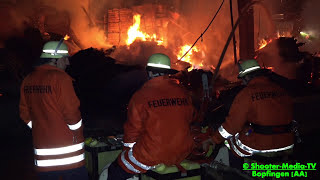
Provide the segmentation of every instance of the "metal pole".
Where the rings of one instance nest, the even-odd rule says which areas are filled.
[[[233,36],[233,42],[234,56],[234,63],[237,64],[237,57],[236,42],[236,38],[237,37]],[[231,26],[233,30],[234,22],[233,15],[232,0],[230,0],[230,8],[231,22]]]

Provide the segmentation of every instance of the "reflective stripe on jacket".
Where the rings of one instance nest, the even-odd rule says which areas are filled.
[[[193,148],[193,139],[190,130],[190,124],[193,120],[194,110],[189,94],[179,85],[175,79],[171,79],[166,76],[161,76],[148,81],[143,87],[134,94],[129,103],[128,110],[128,119],[124,126],[124,141],[126,149],[118,158],[118,162],[123,169],[130,173],[142,173],[152,167],[161,163],[172,165],[179,163],[189,155]]]
[[[82,121],[79,109],[80,103],[74,91],[72,83],[72,78],[63,71],[51,65],[43,65],[38,67],[24,79],[21,88],[20,111],[20,116],[32,130],[35,156],[35,164],[38,171],[50,171],[65,170],[79,167],[84,165],[84,140],[82,132],[83,128]]]
[[[133,150],[131,149],[126,149],[128,150],[124,150],[120,155],[118,159],[118,163],[123,169],[129,173],[137,174],[140,173],[145,173],[146,171],[151,169],[155,167],[156,166],[149,166],[138,161],[133,154]]]
[[[264,153],[281,151],[293,148],[294,141],[294,137],[293,133],[285,133],[268,135],[256,133],[250,129],[249,123],[252,123],[264,126],[286,125],[291,123],[293,119],[293,101],[288,95],[286,91],[265,77],[256,77],[249,82],[249,83],[235,98],[225,122],[222,124],[214,134],[213,138],[214,142],[219,144],[225,140],[227,140],[234,153],[242,157],[250,156],[256,153]]]

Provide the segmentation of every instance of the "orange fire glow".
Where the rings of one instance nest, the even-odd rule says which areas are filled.
[[[140,31],[141,14],[137,14],[133,17],[134,19],[134,24],[129,28],[127,33],[128,35],[128,39],[126,40],[126,44],[129,45],[133,43],[136,39],[139,39],[143,41],[156,41],[158,45],[162,45],[163,43],[163,38],[158,38],[156,34],[150,35],[144,32]]]
[[[71,37],[69,35],[65,35],[64,40],[67,40]]]
[[[262,49],[267,46],[267,45],[273,41],[273,39],[277,39],[281,37],[292,37],[292,33],[288,32],[281,32],[281,33],[278,31],[275,38],[271,39],[273,38],[267,39],[262,39],[258,44],[258,50]]]
[[[268,44],[272,42],[272,39],[267,40],[263,39],[257,44],[259,45],[258,50],[262,49],[268,45]]]
[[[272,71],[274,71],[274,67],[270,66],[271,67],[266,67],[266,69],[268,69]]]
[[[292,33],[290,32],[279,32],[278,30],[277,34],[277,38],[284,37],[292,37]]]
[[[192,52],[199,52],[199,49],[195,46],[194,46],[187,55],[185,55],[183,59],[182,60],[182,61],[192,64],[191,58]],[[181,47],[179,52],[177,56],[178,60],[179,59],[190,49],[191,45],[185,45]]]
[[[181,61],[187,62],[188,63],[192,65],[189,69],[188,67],[188,71],[190,71],[196,67],[203,67],[203,63],[202,62],[199,64],[195,64],[192,59],[192,56],[193,52],[199,52],[199,48],[196,46],[194,46],[189,52],[189,53],[185,55]],[[180,50],[178,54],[177,55],[177,59],[180,59],[191,47],[191,45],[185,45],[179,48]]]

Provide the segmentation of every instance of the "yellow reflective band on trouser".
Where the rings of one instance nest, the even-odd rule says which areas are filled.
[[[283,151],[291,149],[294,147],[294,144],[281,148],[273,149],[264,150],[260,150],[254,149],[244,144],[240,141],[241,140],[237,138],[240,136],[237,136],[235,137],[236,143],[239,147],[245,151],[246,151],[251,154],[262,153],[269,153]]]
[[[131,162],[143,169],[145,170],[149,170],[150,169],[155,167],[153,166],[148,166],[136,160],[134,156],[133,157],[132,149],[130,149],[128,153],[128,156]]]
[[[240,151],[239,151],[233,142],[233,138],[230,138],[231,147],[238,156],[243,157],[247,157],[252,155],[253,154],[248,155],[244,154]]]
[[[127,168],[131,171],[136,173],[140,173],[140,171],[136,169],[125,159],[124,155],[126,152],[127,151],[123,151],[121,154],[121,160]]]
[[[124,143],[122,144],[126,147],[133,148],[133,147],[136,142],[132,142],[134,143]]]
[[[69,129],[72,130],[76,130],[80,128],[82,124],[82,118],[79,122],[73,125],[68,125]]]
[[[70,153],[75,152],[84,148],[84,142],[81,142],[81,143],[73,145],[63,147],[55,148],[39,149],[34,149],[35,155],[58,155]]]
[[[35,160],[35,165],[40,167],[44,167],[57,166],[66,165],[80,162],[80,161],[84,160],[84,152],[83,154],[67,158],[56,159],[44,160]]]
[[[223,128],[222,124],[218,129],[218,131],[223,138],[228,139],[232,137],[234,135],[231,134]]]

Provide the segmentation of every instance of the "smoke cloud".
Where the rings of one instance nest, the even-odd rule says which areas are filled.
[[[0,47],[4,46],[2,45],[3,41],[7,38],[14,35],[19,36],[21,36],[26,25],[30,20],[28,17],[32,16],[33,11],[32,4],[36,2],[33,0],[27,1],[23,1],[23,0],[19,1],[19,4],[14,4],[14,1],[10,0],[3,0],[0,4],[0,20],[1,18],[0,25]]]
[[[301,30],[310,34],[311,39],[308,40],[304,39],[299,41],[301,41],[306,43],[305,45],[301,47],[301,50],[307,51],[311,53],[315,53],[320,51],[320,23],[319,21],[320,13],[319,9],[320,5],[320,1],[318,0],[308,0],[306,3],[302,13],[302,19],[304,27]]]
[[[38,12],[40,7],[49,7],[57,11],[57,15],[62,12],[68,14],[69,18],[64,21],[69,21],[71,29],[77,37],[83,48],[95,47],[96,48],[110,48],[113,44],[107,43],[105,33],[104,24],[104,17],[108,9],[117,8],[129,8],[133,6],[142,6],[145,4],[165,3],[170,10],[171,21],[167,24],[168,32],[167,36],[168,40],[168,44],[167,48],[150,43],[135,42],[129,49],[124,47],[117,47],[116,51],[113,55],[121,62],[127,61],[131,64],[138,64],[145,65],[148,57],[153,53],[160,52],[168,54],[174,63],[177,59],[177,47],[188,44],[191,45],[200,35],[205,29],[218,9],[222,1],[202,0],[203,1],[193,0],[179,0],[167,1],[145,0],[64,0],[32,0],[32,2],[25,0],[20,0],[13,4],[21,9],[19,11],[13,10],[13,16],[12,24],[15,24],[15,29],[24,28],[23,23],[28,20],[31,24],[30,17],[38,13],[46,14],[46,8],[41,9],[44,12]],[[206,67],[216,66],[227,39],[231,30],[229,2],[225,1],[224,5],[211,26],[196,45],[203,52],[193,53],[197,60],[202,62]],[[237,76],[230,72],[236,72],[233,59],[233,47],[231,42],[222,64],[220,73],[226,77],[234,78]],[[237,18],[237,0],[233,0],[233,4],[234,22]],[[21,14],[14,15],[19,12]],[[238,32],[236,36],[238,40]]]
[[[80,42],[83,48],[95,47],[98,48],[108,48],[112,46],[106,42],[106,38],[103,29],[98,28],[94,23],[95,21],[94,16],[90,15],[88,10],[89,8],[89,0],[67,0],[69,1],[63,0],[41,0],[41,4],[46,6],[53,7],[60,11],[69,13],[70,19],[70,25],[72,30],[75,34]]]

